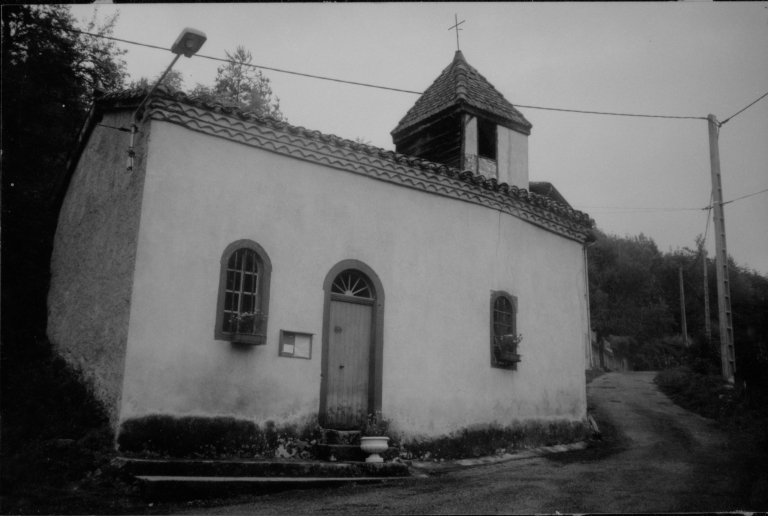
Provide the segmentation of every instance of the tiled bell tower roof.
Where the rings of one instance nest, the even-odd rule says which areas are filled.
[[[529,135],[532,124],[485,79],[477,70],[467,63],[461,51],[457,51],[452,62],[420,97],[391,133],[396,140],[415,126],[437,114],[455,107],[467,107],[521,132]]]

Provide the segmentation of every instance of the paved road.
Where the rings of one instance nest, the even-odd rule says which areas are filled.
[[[607,438],[602,444],[583,451],[560,454],[459,471],[424,479],[408,479],[379,486],[351,486],[328,490],[295,491],[239,500],[245,503],[221,507],[197,508],[189,512],[213,514],[322,514],[517,513],[592,512],[666,512],[742,510],[753,509],[738,484],[738,475],[731,474],[741,463],[731,450],[726,436],[716,429],[713,422],[678,407],[656,389],[652,381],[654,373],[608,373],[588,385],[589,404]]]

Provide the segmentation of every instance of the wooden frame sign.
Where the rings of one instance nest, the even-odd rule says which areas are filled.
[[[280,334],[280,343],[279,356],[285,357],[311,359],[312,349],[312,342],[313,334],[287,331],[281,329]]]

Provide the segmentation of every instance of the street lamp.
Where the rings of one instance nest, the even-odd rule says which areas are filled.
[[[183,55],[188,58],[198,52],[207,39],[206,35],[201,31],[190,28],[185,28],[178,37],[171,47],[171,51],[176,55],[171,63],[149,91],[133,114],[131,124],[131,136],[130,145],[128,151],[128,172],[133,170],[135,152],[133,148],[134,140],[134,136],[138,128],[136,123],[138,117],[148,100],[162,82],[173,67],[179,58]]]

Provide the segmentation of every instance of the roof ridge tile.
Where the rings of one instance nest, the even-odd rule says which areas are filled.
[[[565,207],[557,203],[544,203],[535,201],[544,197],[519,187],[498,182],[493,178],[489,179],[482,175],[422,159],[366,144],[351,141],[332,134],[326,134],[300,126],[296,126],[270,116],[264,116],[232,106],[226,106],[220,102],[208,103],[197,97],[192,97],[183,92],[174,92],[162,86],[155,91],[159,97],[200,108],[204,110],[231,116],[261,125],[269,126],[288,133],[331,144],[338,147],[351,147],[355,150],[396,163],[457,179],[471,185],[496,192],[529,204],[537,205],[552,213],[588,229],[594,227],[594,221],[585,213]],[[149,92],[149,88],[134,88],[105,94],[97,100],[98,104],[144,97]],[[148,108],[153,104],[150,100]]]
[[[424,120],[454,107],[461,101],[492,116],[497,117],[529,132],[532,125],[487,79],[468,63],[461,52],[457,51],[453,60],[421,95],[391,133],[395,138]]]

